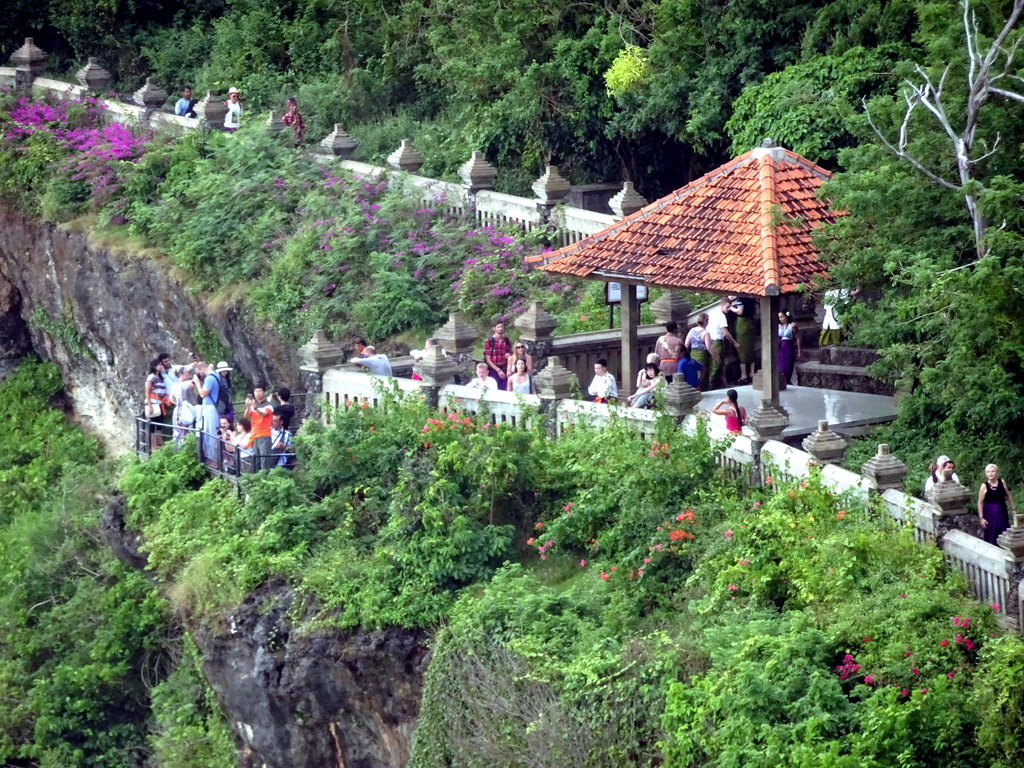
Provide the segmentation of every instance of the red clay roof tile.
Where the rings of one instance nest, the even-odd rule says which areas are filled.
[[[823,272],[811,239],[813,230],[841,215],[815,196],[819,187],[832,174],[796,154],[780,148],[759,148],[743,155],[596,234],[557,251],[527,258],[527,262],[553,273],[608,280],[637,280],[652,285],[716,292],[761,295],[792,292]]]

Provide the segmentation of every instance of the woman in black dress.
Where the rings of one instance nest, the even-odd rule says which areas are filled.
[[[998,467],[994,464],[988,464],[985,470],[986,480],[979,489],[978,504],[978,513],[984,533],[984,540],[989,543],[996,544],[997,537],[1010,526],[1008,507],[1016,514],[1016,506],[1007,484],[998,476]]]

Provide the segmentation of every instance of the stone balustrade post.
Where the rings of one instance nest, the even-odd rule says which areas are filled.
[[[969,509],[971,498],[970,491],[952,478],[953,470],[944,470],[938,482],[933,484],[926,495],[926,500],[939,509],[936,515],[936,541],[941,542],[942,537],[951,530],[958,529],[975,536],[980,536],[980,526],[976,513]]]
[[[802,442],[803,449],[810,454],[821,464],[838,464],[842,461],[848,442],[840,436],[829,429],[829,424],[827,420],[819,420],[817,430],[805,438]]]
[[[476,208],[476,196],[479,191],[493,189],[497,173],[497,169],[487,161],[483,153],[479,151],[473,151],[470,158],[457,170],[465,191],[467,207],[472,214]]]
[[[557,322],[554,317],[544,310],[540,302],[533,301],[525,312],[515,320],[514,325],[520,332],[519,340],[524,342],[528,353],[533,359],[533,372],[537,375],[547,364],[553,341],[553,332]]]
[[[320,144],[332,154],[342,160],[351,159],[358,144],[343,128],[341,124],[336,123],[332,132],[323,139]]]
[[[321,400],[319,396],[323,389],[323,375],[327,370],[340,364],[345,360],[344,352],[340,344],[329,340],[323,330],[317,329],[309,341],[298,349],[301,376],[304,388],[308,392],[303,418],[319,419],[321,415]]]
[[[268,133],[272,136],[279,136],[286,127],[282,119],[282,117],[278,112],[271,110],[265,125]]]
[[[1016,631],[1021,632],[1024,628],[1021,622],[1021,608],[1019,598],[1020,587],[1024,579],[1024,529],[1018,514],[1014,513],[1011,527],[999,535],[997,542],[1001,548],[1007,551],[1010,558],[1009,571],[1010,588],[1006,598],[1006,605],[1000,607],[1004,615],[1014,622]]]
[[[537,205],[542,223],[546,225],[550,220],[552,211],[555,205],[567,196],[571,188],[570,183],[560,174],[557,166],[547,165],[544,173],[530,185],[537,198]]]
[[[650,202],[636,191],[632,182],[627,181],[623,183],[623,189],[609,200],[609,205],[617,219],[622,219],[640,210]]]
[[[109,72],[99,64],[99,60],[95,57],[89,57],[87,62],[75,75],[77,81],[87,93],[96,94],[100,94],[109,84],[111,80],[111,76]]]
[[[444,355],[442,348],[436,345],[426,351],[425,357],[414,363],[413,370],[421,379],[420,386],[428,407],[435,409],[440,407],[440,391],[444,386],[455,383],[455,377],[463,371],[461,365],[453,359]]]
[[[224,120],[228,110],[226,105],[223,100],[214,95],[212,91],[208,91],[206,96],[194,105],[194,110],[205,128],[209,130],[222,130],[224,126]]]
[[[459,372],[463,382],[469,381],[473,375],[467,376],[473,364],[473,353],[475,345],[479,338],[477,331],[465,321],[461,313],[451,312],[447,323],[436,331],[433,336],[454,361],[459,365]]]
[[[907,472],[906,465],[890,453],[889,444],[879,444],[877,454],[862,466],[861,473],[868,481],[869,485],[873,492],[879,495],[890,489],[903,491],[903,482]]]
[[[44,51],[34,44],[33,38],[26,37],[23,45],[16,50],[10,57],[10,63],[15,67],[15,90],[19,92],[29,92],[35,79],[42,75],[49,54]]]
[[[153,113],[164,105],[168,98],[167,92],[156,84],[152,77],[147,77],[143,86],[133,94],[133,99],[134,103],[144,108],[142,122],[148,124],[151,120]]]
[[[547,433],[553,436],[557,433],[557,425],[558,405],[560,401],[572,398],[575,392],[579,390],[579,384],[576,375],[562,365],[558,356],[550,356],[544,369],[534,379],[541,402],[540,411],[545,420]]]
[[[692,311],[692,305],[681,291],[669,289],[664,291],[658,299],[651,303],[651,308],[658,323],[664,324],[670,321],[676,322],[680,330],[679,335],[685,338],[688,325],[689,317]]]
[[[701,400],[701,393],[686,382],[682,375],[675,375],[671,383],[664,385],[664,405],[666,413],[673,418],[678,427],[682,425],[686,417],[694,413]]]
[[[420,170],[424,164],[425,160],[424,156],[413,146],[411,140],[407,139],[402,139],[399,149],[397,149],[387,157],[387,163],[391,168],[412,174],[416,174]]]

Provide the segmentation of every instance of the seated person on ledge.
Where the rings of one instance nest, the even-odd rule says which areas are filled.
[[[476,378],[473,379],[466,385],[471,388],[477,388],[487,390],[498,390],[497,381],[489,376],[487,363],[479,363],[476,367]]]
[[[371,374],[382,377],[391,377],[393,374],[391,363],[385,354],[378,355],[373,346],[365,346],[363,357],[355,357],[349,360],[350,363],[364,366]]]
[[[595,375],[588,389],[588,395],[584,400],[601,403],[606,403],[617,399],[617,386],[615,378],[608,372],[607,361],[602,358],[597,361],[594,366]]]

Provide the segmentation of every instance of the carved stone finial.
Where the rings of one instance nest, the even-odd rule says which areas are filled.
[[[753,415],[748,418],[747,424],[756,434],[758,440],[767,440],[779,436],[789,423],[788,413],[780,407],[774,405],[770,400],[762,399],[758,408]]]
[[[938,483],[934,483],[926,494],[926,500],[938,507],[943,516],[967,515],[971,493],[963,486],[951,478],[952,470],[946,470]]]
[[[702,400],[701,393],[686,382],[681,374],[674,376],[672,382],[666,385],[664,397],[665,410],[677,423],[681,423],[686,417],[693,413]]]
[[[322,329],[318,329],[306,344],[299,348],[298,353],[301,370],[322,373],[328,369],[344,361],[345,357],[343,350],[340,344],[330,341]]]
[[[997,538],[998,545],[1004,549],[1010,552],[1017,561],[1024,561],[1024,527],[1020,526],[1016,515],[1015,514],[1014,525],[1002,532]]]
[[[286,126],[277,112],[271,110],[266,124],[266,128],[269,134],[275,136],[280,134]]]
[[[871,483],[879,494],[891,489],[902,490],[903,482],[907,472],[906,465],[890,453],[889,444],[879,444],[877,454],[862,466],[861,472]]]
[[[661,296],[650,305],[657,322],[663,324],[670,321],[676,321],[683,330],[688,324],[688,319],[692,309],[691,303],[687,300],[682,292],[669,289],[663,292]]]
[[[488,189],[492,189],[497,173],[497,169],[487,161],[482,152],[478,151],[473,151],[470,159],[458,169],[458,174],[465,188],[470,192]]]
[[[531,188],[542,205],[552,205],[567,196],[571,187],[568,181],[560,175],[557,166],[547,165],[545,171],[538,179],[534,181]]]
[[[478,333],[466,322],[461,314],[457,312],[451,312],[447,323],[436,331],[433,335],[450,355],[464,355],[472,353],[473,349],[478,338]]]
[[[427,350],[424,357],[413,364],[413,370],[420,376],[424,386],[439,387],[453,383],[456,375],[462,372],[462,366],[452,358],[445,356],[440,346],[435,346]]]
[[[202,99],[194,106],[194,110],[199,118],[210,128],[223,128],[225,118],[228,108],[220,98],[215,96],[212,91],[208,91],[206,96]]]
[[[342,159],[350,159],[353,155],[358,143],[343,129],[342,125],[335,123],[334,130],[321,141],[321,146],[327,149],[336,156]]]
[[[414,174],[423,166],[425,159],[423,155],[413,147],[410,139],[402,139],[399,149],[397,149],[387,157],[387,163],[392,168]]]
[[[846,449],[848,445],[847,441],[837,434],[829,429],[829,423],[825,420],[819,420],[817,430],[802,440],[802,447],[818,461],[825,464],[837,464],[841,462]]]
[[[78,71],[75,76],[80,85],[87,91],[91,93],[98,93],[103,91],[111,80],[111,76],[109,72],[100,65],[97,57],[89,57],[87,64]]]
[[[23,45],[16,50],[11,56],[10,61],[17,68],[28,71],[33,78],[40,76],[50,55],[34,44],[34,38],[26,37]]]
[[[624,218],[641,209],[650,202],[636,191],[632,182],[627,181],[623,183],[623,189],[609,200],[609,205],[618,218]]]
[[[539,396],[542,400],[554,401],[571,398],[574,390],[578,390],[578,381],[576,375],[562,365],[558,356],[551,356],[546,367],[534,376]]]
[[[766,137],[762,142],[761,147],[764,148],[769,149],[778,148],[776,143],[771,137]]]
[[[515,327],[520,330],[520,337],[527,341],[546,341],[550,339],[556,326],[556,319],[545,310],[539,301],[533,301],[529,306],[526,311],[517,318],[514,323]]]
[[[147,77],[143,86],[133,94],[133,100],[137,105],[142,106],[149,110],[154,110],[163,106],[166,102],[168,98],[167,92],[161,88],[153,81],[152,77]]]

